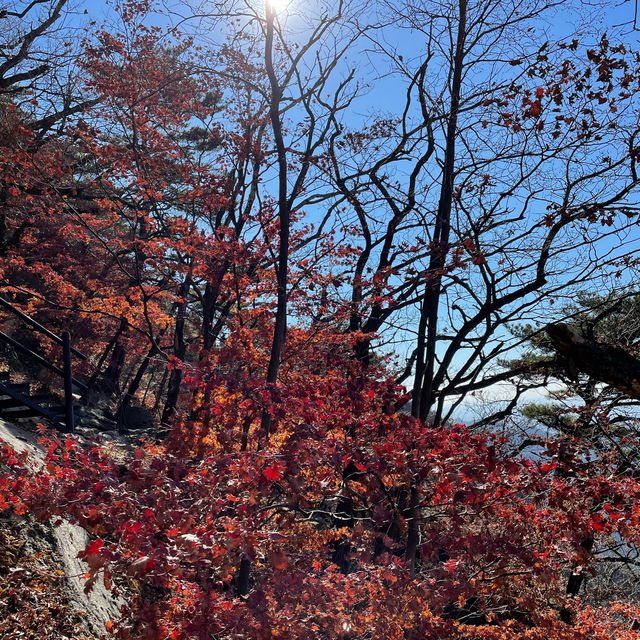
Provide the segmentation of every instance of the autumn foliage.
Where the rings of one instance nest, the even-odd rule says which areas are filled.
[[[30,474],[26,460],[5,450],[1,495],[3,507],[45,518],[69,517],[95,535],[83,555],[89,566],[88,587],[97,579],[126,597],[127,608],[110,630],[122,638],[302,637],[441,638],[575,638],[636,637],[631,627],[638,612],[630,603],[583,607],[578,598],[565,597],[567,571],[589,572],[593,556],[583,542],[618,536],[631,544],[638,542],[638,486],[634,479],[612,479],[607,473],[607,460],[592,460],[576,443],[548,442],[535,461],[509,456],[507,442],[471,434],[462,426],[436,429],[389,410],[397,392],[387,384],[371,380],[355,393],[346,378],[329,383],[337,393],[307,397],[305,386],[287,389],[287,411],[279,414],[279,431],[259,450],[239,451],[240,428],[229,421],[226,392],[213,383],[211,409],[225,438],[214,432],[203,436],[196,423],[182,426],[178,439],[141,447],[123,460],[107,449],[82,446],[73,438],[50,440],[45,470]],[[405,555],[412,514],[420,514],[420,540],[415,560]],[[561,609],[574,612],[571,626],[560,619]]]
[[[313,31],[307,48],[274,47],[264,59],[249,26],[213,50],[173,26],[153,26],[151,2],[122,2],[116,12],[119,23],[87,31],[75,60],[77,103],[62,91],[51,116],[36,83],[23,88],[15,78],[0,85],[0,285],[4,296],[54,330],[70,329],[75,345],[90,357],[76,372],[91,388],[84,402],[98,398],[124,432],[132,404],[153,417],[153,428],[124,448],[40,429],[46,456],[41,468],[0,441],[0,513],[56,524],[66,519],[87,529],[92,540],[81,554],[87,565],[86,590],[100,581],[126,602],[103,634],[125,640],[247,639],[442,640],[630,640],[640,637],[640,605],[632,597],[580,591],[585,581],[598,574],[598,551],[609,546],[631,553],[640,543],[640,486],[634,468],[620,471],[619,456],[631,442],[598,448],[576,436],[531,437],[525,444],[481,427],[473,429],[443,419],[444,399],[483,388],[484,347],[507,326],[491,324],[531,294],[539,295],[562,267],[547,265],[560,253],[554,244],[565,232],[573,249],[576,237],[632,217],[628,197],[637,182],[634,112],[640,74],[629,51],[603,38],[580,59],[573,42],[561,45],[568,57],[560,64],[540,47],[524,74],[473,103],[481,119],[466,125],[454,102],[438,125],[490,132],[505,144],[500,169],[522,188],[537,170],[508,165],[515,156],[560,163],[590,145],[618,144],[618,154],[595,162],[544,209],[513,217],[525,242],[542,246],[537,256],[495,247],[501,228],[496,178],[477,162],[460,183],[443,179],[433,240],[411,238],[434,202],[416,204],[417,178],[439,142],[454,155],[455,136],[434,142],[435,117],[414,129],[383,118],[354,134],[336,116],[351,104],[343,83],[331,99],[306,84],[299,66],[304,53],[315,54],[324,30]],[[450,308],[464,320],[447,351],[437,355],[439,305],[460,283],[471,298],[476,278],[486,284],[504,282],[470,311],[457,295]],[[417,337],[406,375],[400,375],[393,349],[375,348],[376,340],[411,308]],[[418,134],[428,149],[409,174],[408,203],[401,208],[381,169],[416,156]],[[0,577],[0,596],[23,602],[47,580],[18,573],[14,587]],[[274,321],[285,296],[288,307],[275,383],[267,375],[273,363]],[[298,100],[274,100],[273,74],[299,89]],[[444,370],[464,352],[469,368],[456,374]],[[282,272],[283,220],[288,220],[286,278]],[[389,206],[390,218],[378,222],[367,206]],[[0,536],[0,567],[7,565],[9,543]],[[377,160],[390,144],[392,126],[398,126],[397,146]],[[79,633],[71,616],[64,619],[64,633]],[[416,365],[413,395],[403,383]],[[279,177],[279,197],[264,186]],[[484,215],[467,224],[476,203]],[[283,133],[276,124],[293,113]],[[28,79],[45,78],[37,68]]]

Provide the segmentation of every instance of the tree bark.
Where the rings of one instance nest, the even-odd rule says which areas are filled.
[[[179,292],[180,298],[176,311],[176,321],[174,333],[174,356],[183,363],[186,353],[186,345],[184,337],[185,321],[187,303],[186,299],[190,288],[190,279],[188,276],[182,284]],[[178,368],[173,368],[170,374],[167,393],[167,397],[162,414],[161,423],[165,425],[168,424],[175,410],[180,392],[180,387],[182,379],[182,369]]]
[[[268,385],[276,385],[280,364],[281,355],[285,340],[287,324],[287,277],[289,257],[290,211],[287,193],[287,158],[280,118],[280,104],[282,96],[282,90],[275,73],[273,62],[273,45],[275,12],[270,2],[266,2],[266,23],[265,64],[271,88],[270,118],[276,147],[278,167],[278,215],[280,224],[279,231],[279,251],[276,269],[277,291],[277,303],[271,351],[267,370],[266,381]],[[265,439],[269,439],[272,423],[272,415],[266,407],[262,414],[261,426]]]
[[[546,330],[557,353],[566,360],[568,370],[578,370],[617,389],[632,398],[640,399],[640,361],[619,347],[587,340],[578,334],[565,324],[548,325]]]
[[[421,308],[420,327],[427,331],[417,359],[421,366],[417,367],[412,396],[417,406],[412,407],[412,414],[425,421],[434,402],[434,376],[439,308],[442,291],[442,272],[448,255],[455,169],[457,123],[461,96],[462,79],[468,0],[459,0],[458,6],[459,14],[451,87],[451,99],[447,124],[446,142],[440,194],[433,234],[432,249],[426,278],[425,291]]]

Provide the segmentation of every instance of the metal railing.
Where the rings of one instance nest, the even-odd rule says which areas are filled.
[[[75,426],[73,392],[74,386],[84,391],[88,391],[88,385],[74,378],[72,374],[72,357],[75,356],[83,360],[87,360],[87,356],[71,346],[69,331],[64,331],[60,337],[1,297],[0,298],[0,306],[14,315],[37,331],[62,347],[62,369],[17,340],[0,330],[0,339],[34,360],[63,379],[65,419],[65,425],[68,432],[73,433]]]

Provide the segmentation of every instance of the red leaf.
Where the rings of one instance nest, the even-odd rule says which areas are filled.
[[[86,547],[84,552],[86,556],[93,555],[98,555],[101,549],[104,545],[103,539],[98,538]]]
[[[266,478],[272,481],[276,481],[280,479],[281,475],[281,471],[271,466],[266,468],[263,472]]]

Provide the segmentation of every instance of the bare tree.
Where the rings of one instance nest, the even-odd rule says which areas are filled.
[[[620,260],[638,252],[638,238],[634,231],[636,210],[638,110],[631,79],[637,77],[637,64],[625,45],[589,33],[582,44],[574,40],[553,42],[544,28],[545,20],[570,15],[568,3],[532,1],[477,2],[459,1],[393,3],[394,30],[407,29],[406,47],[377,36],[370,55],[384,55],[392,67],[391,86],[404,85],[404,103],[396,113],[382,115],[365,130],[344,132],[337,126],[329,148],[336,188],[353,212],[353,223],[359,225],[361,251],[352,277],[351,330],[364,332],[357,357],[367,362],[376,333],[379,344],[392,339],[407,352],[407,364],[398,381],[412,377],[412,412],[418,418],[446,421],[466,395],[508,380],[516,381],[508,410],[514,409],[518,396],[534,383],[517,377],[529,371],[530,362],[508,370],[498,363],[516,353],[523,340],[508,330],[516,322],[553,317],[555,305],[588,285],[614,288]],[[486,425],[505,416],[504,408],[482,421]]]
[[[0,91],[33,118],[32,126],[42,137],[55,126],[62,127],[68,118],[83,111],[92,103],[85,98],[78,83],[75,65],[81,33],[81,22],[77,21],[75,26],[71,26],[68,19],[71,11],[68,0],[34,0],[11,2],[0,9]]]
[[[319,159],[333,130],[337,117],[350,106],[357,91],[354,69],[347,66],[345,61],[355,43],[366,29],[357,25],[356,17],[362,9],[361,3],[320,3],[312,9],[303,10],[292,5],[290,11],[279,14],[272,2],[261,3],[241,2],[218,3],[218,12],[212,12],[210,6],[197,29],[213,33],[233,33],[232,40],[214,43],[212,47],[223,64],[212,64],[210,68],[238,94],[247,95],[247,114],[253,115],[261,133],[266,161],[254,166],[250,174],[242,174],[245,184],[238,183],[238,193],[252,194],[247,202],[250,206],[272,206],[277,216],[278,241],[272,258],[276,284],[276,303],[272,341],[265,379],[269,387],[276,386],[286,335],[289,301],[291,294],[288,278],[291,251],[290,238],[293,214],[328,201],[330,212],[334,190],[322,176],[327,172],[319,165]],[[267,439],[272,428],[272,414],[266,409],[262,416],[262,429]],[[312,237],[304,240],[307,245],[321,235],[322,228],[331,218],[327,214]],[[182,16],[181,21],[189,21],[200,15],[194,6],[192,16]],[[240,26],[226,31],[230,19],[240,21]]]

